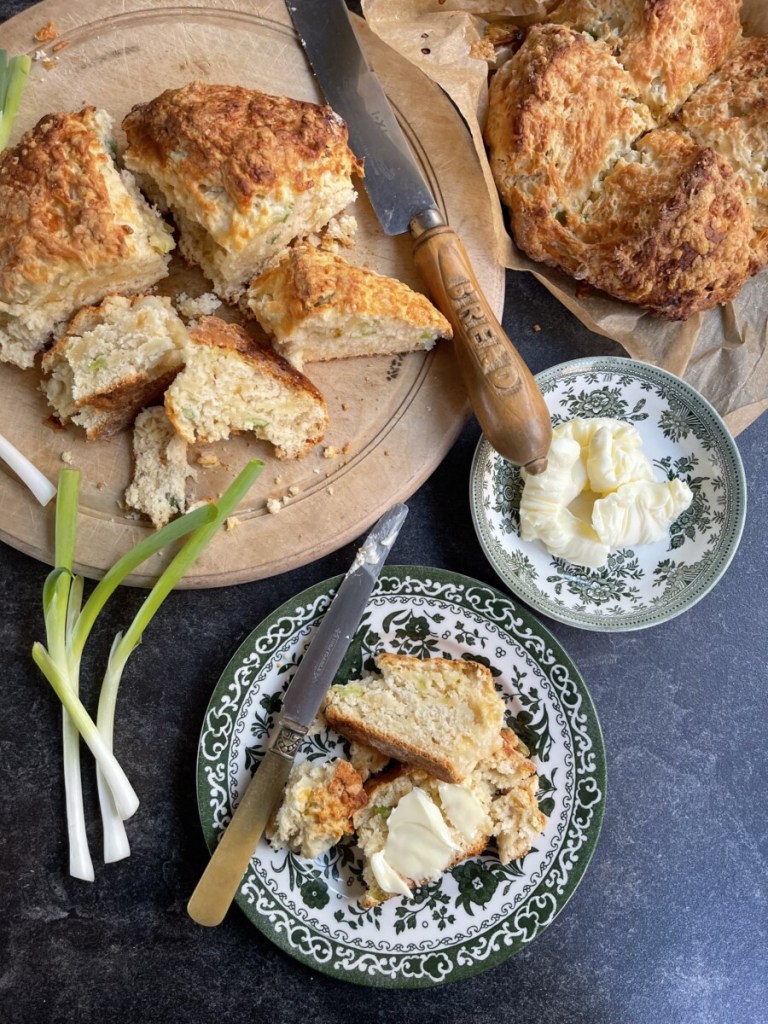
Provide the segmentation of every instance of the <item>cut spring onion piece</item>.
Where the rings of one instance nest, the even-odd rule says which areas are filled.
[[[9,57],[6,50],[0,50],[0,150],[4,149],[8,143],[22,94],[31,65],[31,58],[27,55],[21,55]]]
[[[56,495],[56,488],[43,474],[40,470],[0,433],[0,458],[15,472],[43,507]]]

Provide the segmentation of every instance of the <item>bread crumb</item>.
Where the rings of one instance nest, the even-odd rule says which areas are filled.
[[[42,61],[42,65],[44,69],[48,71],[53,69],[58,65],[59,57],[48,57]]]
[[[36,62],[43,61],[49,58],[45,50],[35,50],[32,56],[32,60]]]
[[[217,455],[210,453],[201,453],[196,460],[199,465],[206,467],[218,466],[221,465],[219,457]]]
[[[332,445],[328,445],[323,450],[323,458],[328,459],[333,459],[338,457],[343,453],[343,449]]]
[[[390,455],[390,451],[387,449],[385,449],[383,453],[385,457],[389,457]]]
[[[231,516],[226,519],[224,524],[226,532],[230,533],[235,531],[240,525],[242,521],[237,517]]]
[[[70,44],[70,40],[66,39],[61,39],[52,46],[51,50],[54,54],[66,48]]]
[[[186,318],[194,318],[211,315],[221,306],[221,301],[218,296],[211,292],[205,293],[197,297],[191,297],[182,291],[177,297],[175,301],[175,305],[179,313]]]
[[[282,483],[282,477],[278,475],[274,477],[274,482],[277,486],[278,485]]]
[[[327,493],[330,495],[332,495],[334,493],[333,488],[332,486],[328,486],[326,489]]]
[[[537,323],[535,325],[534,323],[532,328],[534,332],[540,332],[541,330],[541,325]]]
[[[342,401],[341,406],[342,411],[347,411],[348,409],[348,403]]]
[[[71,465],[74,461],[73,456],[71,452],[67,450],[61,453],[61,461],[67,464]]]
[[[282,499],[274,498],[268,498],[266,504],[267,509],[270,514],[276,514],[280,512],[283,506]]]
[[[97,481],[96,488],[99,492],[100,491],[104,490],[107,486],[105,481]]]
[[[33,37],[36,42],[47,42],[56,39],[58,32],[53,21],[49,20],[48,22],[39,28]]]
[[[289,495],[294,496],[300,493],[300,487],[296,485],[292,485],[288,490]]]

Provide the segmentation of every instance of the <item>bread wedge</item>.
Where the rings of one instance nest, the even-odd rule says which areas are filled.
[[[96,303],[112,292],[144,292],[167,274],[168,254],[174,246],[173,235],[156,210],[142,197],[131,174],[115,165],[111,118],[105,111],[89,106],[76,113],[56,113],[45,116],[13,147],[0,154],[0,360],[29,368],[56,329],[82,306]]]
[[[165,393],[166,411],[177,432],[189,443],[219,441],[237,433],[248,432],[273,444],[278,458],[300,458],[322,439],[328,420],[325,400],[312,383],[270,348],[255,341],[242,326],[213,317],[203,317],[190,333],[185,355],[185,366]]]
[[[284,254],[277,266],[254,278],[239,303],[246,316],[254,317],[273,338],[274,347],[299,370],[307,362],[362,356],[385,355],[431,349],[439,339],[452,337],[451,326],[426,297],[399,281],[351,264],[341,257],[308,244],[298,244]]]
[[[220,296],[234,302],[250,279],[293,240],[320,230],[357,197],[350,176],[363,170],[347,145],[347,127],[331,108],[234,86],[197,82],[166,91],[147,103],[136,105],[123,121],[128,144],[123,160],[138,175],[144,187],[170,208],[180,232],[180,249],[188,259],[200,266]]]
[[[449,782],[460,782],[469,775],[477,763],[499,748],[504,711],[503,700],[494,687],[492,675],[486,667],[473,661],[418,658],[381,652],[374,660],[379,673],[330,688],[325,707],[325,715],[328,725],[349,739],[373,748],[388,756],[426,770],[437,778]]]
[[[58,420],[83,427],[89,440],[109,437],[131,424],[138,411],[160,398],[183,364],[188,331],[168,298],[150,295],[121,296],[112,294],[98,305],[82,308],[70,321],[55,343],[42,358],[43,390]]]

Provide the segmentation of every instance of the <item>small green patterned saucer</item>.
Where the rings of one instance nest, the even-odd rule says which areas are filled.
[[[656,625],[683,613],[711,590],[727,570],[741,539],[746,511],[746,482],[738,448],[721,418],[704,398],[679,378],[652,365],[620,357],[598,357],[567,362],[544,371],[536,377],[551,413],[553,425],[578,417],[609,417],[633,423],[643,438],[643,450],[653,464],[657,480],[677,477],[687,482],[693,493],[692,505],[671,525],[668,537],[654,544],[612,552],[605,568],[586,569],[550,555],[540,542],[524,542],[519,535],[519,503],[523,485],[519,470],[500,457],[483,437],[475,453],[470,480],[470,499],[476,532],[492,566],[513,592],[538,611],[572,626],[601,631],[635,630]]]
[[[530,614],[501,592],[469,578],[430,568],[397,566],[383,570],[336,680],[355,678],[380,648],[422,657],[468,658],[487,664],[506,703],[506,723],[523,737],[537,766],[540,782],[539,804],[549,823],[529,854],[503,867],[493,852],[457,865],[436,882],[420,887],[408,901],[398,897],[365,911],[358,904],[362,890],[360,857],[353,844],[342,844],[312,862],[260,841],[235,899],[250,921],[282,949],[314,969],[347,981],[391,988],[427,987],[467,977],[500,963],[539,935],[567,903],[587,867],[597,841],[603,814],[606,782],[604,745],[594,707],[577,669],[550,633]],[[219,680],[206,713],[198,750],[197,795],[202,827],[212,851],[258,762],[285,689],[341,578],[337,577],[306,590],[263,621],[237,651]],[[345,752],[345,742],[327,730],[308,736],[299,757],[322,761]]]

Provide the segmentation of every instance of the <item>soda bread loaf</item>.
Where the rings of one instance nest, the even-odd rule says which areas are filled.
[[[328,725],[349,739],[373,748],[387,756],[423,769],[442,781],[459,782],[469,775],[478,761],[492,754],[499,746],[504,710],[503,700],[496,690],[490,670],[477,662],[436,658],[424,659],[381,652],[374,660],[380,675],[369,675],[350,683],[331,687],[325,704],[325,715]]]
[[[24,134],[17,145],[0,153],[0,360],[29,368],[56,328],[82,306],[96,303],[112,292],[142,292],[167,275],[168,254],[174,245],[172,234],[158,213],[142,197],[131,174],[115,166],[111,119],[105,111],[89,106],[76,113],[53,113],[41,119],[34,128]]]
[[[348,146],[346,125],[331,108],[234,86],[197,82],[166,91],[147,103],[135,105],[123,122],[128,144],[123,160],[138,176],[148,193],[163,201],[171,211],[180,232],[180,250],[210,278],[218,295],[229,300],[237,300],[248,280],[294,240],[318,231],[357,197],[350,176],[363,170]]]
[[[547,823],[537,803],[538,778],[526,748],[511,730],[503,729],[496,753],[478,763],[461,784],[447,783],[422,770],[404,766],[367,783],[368,803],[353,815],[358,845],[364,857],[363,876],[367,888],[360,904],[370,907],[397,894],[406,895],[419,885],[436,879],[442,872],[465,859],[481,854],[495,836],[500,861],[505,864],[526,854]]]
[[[132,480],[125,493],[126,504],[149,517],[156,528],[162,527],[173,517],[187,511],[186,480],[195,473],[187,463],[187,444],[174,430],[162,405],[143,410],[136,418],[133,430],[134,471]]]
[[[451,338],[451,326],[425,296],[410,289],[406,284],[351,264],[339,256],[308,244],[297,244],[282,257],[278,264],[254,279],[239,302],[245,316],[254,317],[273,338],[274,347],[299,370],[305,362],[360,356],[401,353],[432,348],[439,338]]]
[[[349,762],[343,759],[337,759],[320,763],[307,760],[294,766],[289,776],[282,802],[266,833],[271,845],[276,849],[287,847],[296,854],[311,859],[320,855],[353,831],[352,815],[366,804],[368,799],[361,777]]]
[[[765,174],[761,175],[766,125],[764,56],[740,43],[739,0],[694,0],[689,4],[648,4],[640,0],[566,0],[549,15],[550,24],[531,26],[520,48],[491,80],[485,134],[492,170],[517,243],[532,259],[550,264],[614,296],[645,307],[666,319],[681,319],[734,298],[747,278],[765,265]],[[710,103],[720,106],[720,122],[709,131],[698,130],[708,119]],[[732,78],[741,84],[730,86],[733,102],[724,109],[724,94]],[[732,56],[736,63],[716,72]]]
[[[228,438],[233,433],[248,432],[273,444],[278,458],[300,458],[321,440],[327,425],[326,402],[312,383],[270,348],[259,344],[242,326],[213,317],[203,317],[189,334],[184,367],[164,394],[166,411],[177,432],[188,443],[211,442]]]
[[[149,295],[120,296],[112,294],[96,306],[85,307],[75,314],[53,346],[43,355],[42,368],[45,376],[42,387],[55,414],[63,422],[72,422],[83,427],[89,440],[109,437],[130,424],[138,411],[160,397],[182,366],[188,333],[169,298]]]

